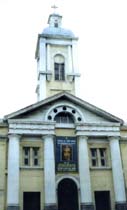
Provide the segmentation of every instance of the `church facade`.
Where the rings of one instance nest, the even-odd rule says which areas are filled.
[[[15,112],[5,116],[0,122],[0,210],[127,210],[127,126],[121,119],[83,100],[78,97],[80,75],[77,60],[77,45],[78,39],[71,31],[61,27],[62,17],[58,14],[54,13],[49,16],[48,25],[38,37],[36,52],[37,68],[37,86],[36,90],[38,99],[38,102]]]

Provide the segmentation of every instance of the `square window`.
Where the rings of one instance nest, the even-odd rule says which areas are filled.
[[[39,147],[23,147],[23,165],[26,166],[38,166],[39,164]]]
[[[105,148],[92,148],[90,149],[91,155],[91,166],[94,167],[106,167],[107,165],[107,149]]]

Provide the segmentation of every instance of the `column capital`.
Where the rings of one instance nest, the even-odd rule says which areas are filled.
[[[53,134],[44,134],[46,135],[42,135],[41,139],[42,137],[42,140],[45,140],[47,138],[51,138],[49,137],[54,138],[55,135]]]
[[[80,140],[81,138],[87,140],[88,140],[88,136],[84,135],[77,135],[77,136]]]
[[[9,140],[11,138],[16,138],[20,140],[21,136],[20,134],[10,133],[8,135]]]
[[[114,140],[120,140],[120,136],[108,136],[108,140],[111,140],[109,141]]]

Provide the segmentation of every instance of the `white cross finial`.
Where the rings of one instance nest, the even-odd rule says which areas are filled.
[[[55,4],[52,6],[51,7],[54,11],[55,14],[56,12],[57,7],[58,8]]]

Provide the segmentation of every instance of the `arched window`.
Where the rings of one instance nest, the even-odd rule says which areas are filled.
[[[64,57],[61,55],[56,55],[54,59],[54,72],[55,80],[65,80],[65,66]]]
[[[54,121],[56,121],[56,123],[65,123],[63,124],[70,123],[74,123],[74,121],[73,116],[69,113],[65,112],[61,112],[55,116]]]

